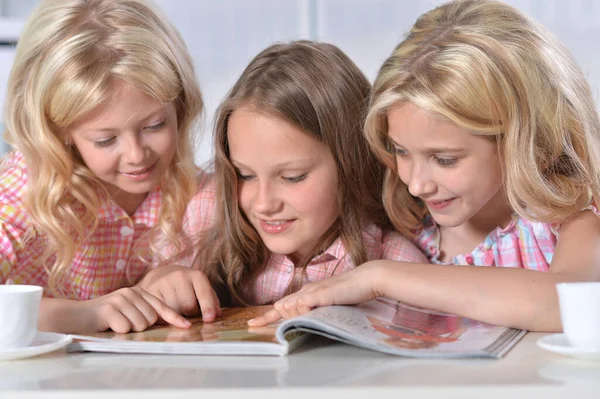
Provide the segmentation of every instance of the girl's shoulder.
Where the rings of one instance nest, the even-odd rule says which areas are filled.
[[[407,238],[395,230],[391,229],[383,229],[373,223],[363,224],[362,236],[365,248],[369,260],[381,259],[392,260],[420,263],[425,263],[427,260],[419,249]]]
[[[189,230],[191,234],[196,234],[203,231],[214,224],[216,216],[216,188],[214,174],[202,170],[198,170],[197,177],[198,186],[196,194],[192,198],[190,202],[187,206],[186,213],[184,219],[184,229]]]
[[[206,208],[206,207],[213,208],[216,200],[216,192],[217,188],[214,173],[208,172],[200,169],[197,174],[197,180],[198,184],[196,193],[193,197],[188,207],[193,211],[196,210]]]
[[[196,175],[197,187],[196,193],[192,197],[187,207],[187,211],[193,214],[206,207],[212,208],[216,199],[216,188],[214,174],[198,168]]]
[[[24,199],[28,173],[23,155],[19,152],[11,151],[4,156],[0,164],[0,222],[7,223],[24,231],[30,222],[29,217],[24,205]]]
[[[198,184],[198,188],[195,197],[209,196],[213,196],[216,192],[215,177],[214,173],[199,168],[196,175],[196,179]]]
[[[23,154],[17,151],[12,151],[4,155],[0,164],[0,197],[4,200],[13,203],[21,200],[24,194],[25,187],[27,183],[28,177],[27,168]]]
[[[415,237],[413,241],[425,254],[432,263],[447,264],[511,267],[547,271],[553,255],[557,240],[557,225],[548,223],[537,222],[515,215],[507,226],[494,229],[473,251],[455,256],[448,262],[441,262],[440,257],[440,247],[441,237],[439,227],[429,214],[424,220],[423,227]]]

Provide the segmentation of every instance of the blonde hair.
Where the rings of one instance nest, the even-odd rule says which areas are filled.
[[[191,58],[180,35],[152,5],[142,0],[47,0],[40,3],[26,24],[19,40],[8,85],[5,140],[24,155],[28,171],[25,202],[34,223],[34,229],[48,236],[49,246],[42,258],[49,273],[49,286],[53,293],[64,294],[59,291],[71,262],[80,246],[98,224],[97,212],[102,200],[109,198],[101,183],[84,164],[74,148],[66,143],[70,127],[94,110],[110,97],[115,81],[127,82],[160,102],[173,102],[176,109],[178,126],[177,146],[174,158],[161,180],[162,202],[157,226],[151,231],[150,248],[156,252],[158,234],[178,247],[177,235],[181,227],[183,215],[187,204],[196,190],[196,169],[194,162],[192,133],[203,106]],[[46,265],[48,257],[56,254],[54,265]]]
[[[257,233],[239,209],[237,194],[237,177],[235,167],[230,161],[227,135],[228,121],[234,110],[247,106],[261,113],[279,118],[291,124],[328,147],[336,164],[338,180],[337,191],[340,216],[324,235],[306,258],[298,262],[297,267],[304,271],[311,258],[327,249],[337,237],[341,238],[353,262],[358,265],[368,260],[362,237],[363,222],[368,220],[384,227],[391,226],[381,203],[381,192],[385,168],[377,160],[370,150],[362,132],[370,86],[369,82],[355,64],[338,48],[329,44],[306,41],[297,41],[287,44],[275,44],[265,49],[251,61],[218,110],[214,132],[215,160],[215,182],[217,189],[217,218],[215,230],[208,237],[208,241],[218,245],[201,244],[206,252],[205,271],[217,287],[221,284],[234,303],[246,303],[242,294],[243,288],[265,268],[270,254]],[[290,286],[288,292],[296,287]]]
[[[503,181],[510,207],[521,216],[543,222],[562,222],[577,212],[593,198],[597,204],[600,185],[600,123],[588,83],[567,50],[548,31],[513,8],[500,2],[483,0],[460,0],[447,3],[420,16],[407,36],[384,63],[375,81],[365,128],[370,145],[387,168],[383,204],[400,233],[413,234],[422,227],[421,222],[427,211],[421,202],[410,195],[407,187],[397,175],[394,155],[389,151],[387,112],[392,107],[408,102],[495,142],[502,161]]]

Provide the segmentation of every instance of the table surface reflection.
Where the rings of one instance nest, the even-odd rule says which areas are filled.
[[[481,359],[438,360],[402,358],[378,353],[318,338],[285,357],[247,356],[202,356],[109,354],[89,353],[67,354],[61,351],[30,359],[0,362],[0,398],[59,398],[104,397],[111,395],[132,397],[176,399],[201,394],[209,394],[216,397],[266,398],[298,393],[315,397],[334,397],[363,398],[367,395],[409,394],[419,397],[508,397],[534,397],[557,398],[572,395],[597,398],[600,386],[600,361],[584,361],[547,352],[537,347],[536,342],[543,334],[529,333],[501,360]]]

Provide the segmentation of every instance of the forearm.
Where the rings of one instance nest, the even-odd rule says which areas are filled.
[[[85,319],[79,310],[79,301],[65,299],[43,298],[41,302],[38,323],[38,330],[43,331],[47,331],[63,333],[81,333],[87,331]]]
[[[567,276],[521,269],[491,267],[435,265],[403,263],[387,261],[377,261],[372,263],[376,271],[375,289],[379,294],[418,306],[461,315],[493,324],[503,325],[535,331],[561,331],[558,301],[555,286],[558,282],[573,280]]]

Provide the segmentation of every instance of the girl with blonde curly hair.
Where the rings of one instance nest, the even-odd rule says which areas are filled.
[[[190,324],[157,298],[139,287],[131,287],[161,258],[160,249],[166,246],[181,248],[179,236],[187,205],[197,190],[198,171],[194,163],[192,139],[196,121],[204,107],[190,56],[179,34],[160,13],[144,0],[66,0],[62,1],[42,1],[34,11],[21,34],[8,84],[5,139],[14,149],[4,157],[0,179],[0,283],[41,285],[45,288],[39,323],[40,329],[73,333],[111,329],[121,332],[145,329],[160,317],[182,328]]]

